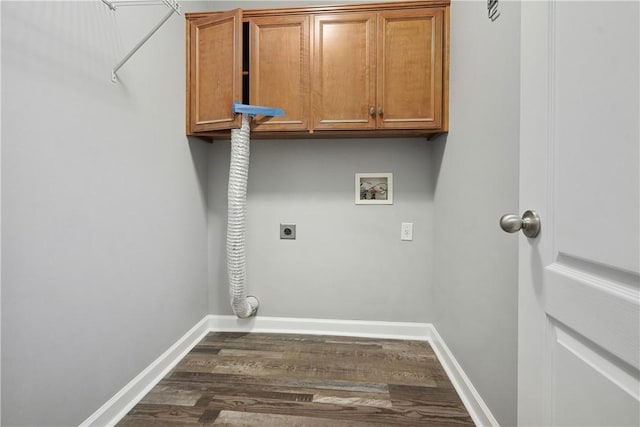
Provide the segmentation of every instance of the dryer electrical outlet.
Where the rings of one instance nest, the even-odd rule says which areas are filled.
[[[280,224],[280,239],[288,239],[295,240],[296,238],[296,225],[294,224]]]

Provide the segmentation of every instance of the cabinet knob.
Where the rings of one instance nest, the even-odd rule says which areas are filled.
[[[370,107],[369,112],[369,113],[372,117],[375,116],[375,109],[374,107]]]
[[[384,114],[383,107],[380,106],[378,110],[378,113],[381,117]]]

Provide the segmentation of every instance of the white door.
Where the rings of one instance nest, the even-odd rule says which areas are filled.
[[[615,1],[523,1],[522,8],[520,202],[521,212],[532,208],[541,216],[541,230],[538,238],[528,238],[520,233],[519,279],[518,420],[520,425],[551,426],[559,425],[582,426],[640,426],[640,395],[639,224],[639,121],[640,3]]]

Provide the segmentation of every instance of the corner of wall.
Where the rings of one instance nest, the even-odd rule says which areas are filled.
[[[448,136],[434,140],[434,160],[436,164],[435,217],[434,307],[434,324],[497,419],[504,425],[516,425],[517,358],[517,242],[499,230],[498,223],[499,216],[516,208],[518,203],[518,180],[520,24],[520,5],[516,2],[499,2],[500,16],[495,22],[487,18],[486,3],[469,1],[453,1],[451,7],[450,127]],[[495,377],[505,378],[496,384]]]

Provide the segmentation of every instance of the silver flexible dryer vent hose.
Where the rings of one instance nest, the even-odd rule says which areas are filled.
[[[246,289],[246,253],[245,249],[246,229],[246,201],[250,147],[250,136],[249,115],[243,114],[241,128],[231,130],[231,155],[228,188],[228,213],[227,236],[227,265],[229,280],[229,291],[232,309],[235,315],[240,318],[246,318],[256,314],[259,303],[255,296],[247,296]]]

